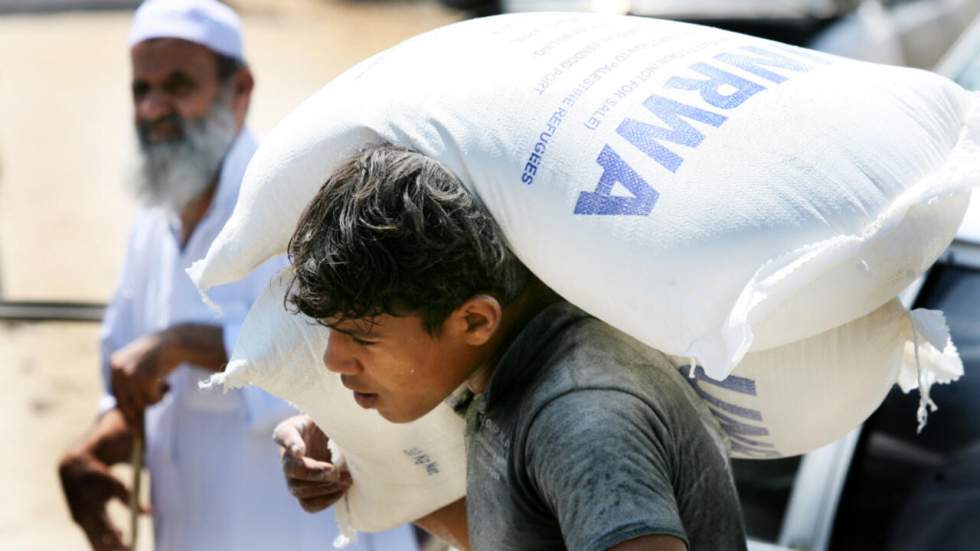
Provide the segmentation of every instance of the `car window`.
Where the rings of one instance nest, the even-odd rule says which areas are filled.
[[[980,270],[938,263],[930,273],[914,306],[943,310],[964,364],[965,374],[956,384],[933,386],[932,397],[939,409],[929,415],[928,424],[921,434],[916,434],[916,412],[920,398],[916,392],[905,395],[896,387],[864,426],[837,512],[831,550],[854,549],[900,551],[916,549],[975,550],[980,536],[980,462],[980,360]]]
[[[882,5],[887,8],[903,5],[917,3],[921,4],[926,3],[933,3],[928,0],[881,0]]]
[[[746,459],[732,459],[733,473],[740,499],[747,535],[753,539],[770,543],[778,541],[793,485],[801,460],[801,456],[768,460]]]
[[[980,17],[978,17],[948,53],[943,61],[937,69],[939,73],[949,77],[968,90],[980,90]]]
[[[976,90],[980,89],[980,47],[954,78],[961,86],[970,90]]]

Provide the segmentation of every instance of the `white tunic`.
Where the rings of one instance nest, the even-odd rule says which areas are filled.
[[[156,551],[234,550],[238,551],[329,550],[339,531],[332,511],[309,515],[288,492],[271,433],[277,422],[296,413],[288,404],[254,387],[226,393],[199,390],[196,384],[212,372],[185,363],[167,377],[170,389],[162,401],[146,410],[147,464],[150,473]],[[104,393],[101,404],[102,412],[115,405],[108,388],[108,356],[140,336],[184,321],[222,325],[226,350],[231,350],[247,311],[285,260],[272,259],[242,281],[216,288],[210,294],[224,314],[219,318],[203,304],[195,287],[184,270],[203,256],[233,211],[244,170],[258,143],[247,129],[239,136],[224,162],[214,200],[182,251],[179,246],[179,220],[160,209],[139,210],[129,238],[120,284],[106,312],[101,332]],[[362,534],[350,551],[418,550],[410,526],[379,534]]]

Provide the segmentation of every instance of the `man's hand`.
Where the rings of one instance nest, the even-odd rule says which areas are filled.
[[[62,485],[73,520],[83,529],[94,551],[116,551],[129,549],[123,544],[121,533],[112,523],[108,517],[106,507],[109,500],[115,498],[128,505],[129,491],[123,484],[109,472],[108,466],[89,455],[67,455],[58,467]]]
[[[123,545],[120,533],[107,517],[106,506],[109,500],[116,498],[128,504],[129,492],[122,482],[115,478],[108,469],[108,465],[123,461],[128,457],[132,444],[131,434],[120,412],[115,409],[105,413],[77,446],[65,455],[59,464],[59,476],[72,518],[82,528],[94,551],[116,551],[128,549]]]
[[[110,359],[111,387],[119,408],[125,417],[129,425],[135,427],[142,411],[147,407],[160,401],[167,390],[164,378],[178,365],[167,355],[167,340],[165,331],[143,336],[113,354]]]
[[[328,438],[307,415],[298,415],[281,422],[274,431],[274,440],[280,447],[281,461],[289,490],[299,501],[304,510],[311,513],[318,512],[332,505],[343,496],[352,483],[349,472],[340,469],[331,463],[331,454],[327,446]]]

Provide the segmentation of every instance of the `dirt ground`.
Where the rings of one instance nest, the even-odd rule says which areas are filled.
[[[15,300],[107,301],[113,288],[134,206],[121,189],[124,163],[131,149],[131,136],[126,39],[130,15],[122,10],[32,15],[0,15],[0,299]],[[83,536],[70,522],[56,479],[55,464],[62,451],[89,425],[98,397],[96,327],[93,323],[0,323],[0,369],[8,381],[0,387],[0,435],[10,446],[0,462],[0,551],[70,551],[87,549]],[[457,14],[426,1],[232,0],[244,18],[247,55],[258,80],[250,120],[261,135],[296,104],[352,64],[403,39],[459,18]],[[120,505],[112,512],[123,525],[127,514]]]

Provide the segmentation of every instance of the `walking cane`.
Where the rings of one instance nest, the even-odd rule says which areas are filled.
[[[132,472],[132,480],[130,497],[129,501],[130,517],[130,551],[136,551],[138,536],[138,528],[141,511],[140,503],[141,485],[141,473],[143,468],[144,448],[143,414],[141,412],[138,417],[138,421],[134,431],[131,460]]]

